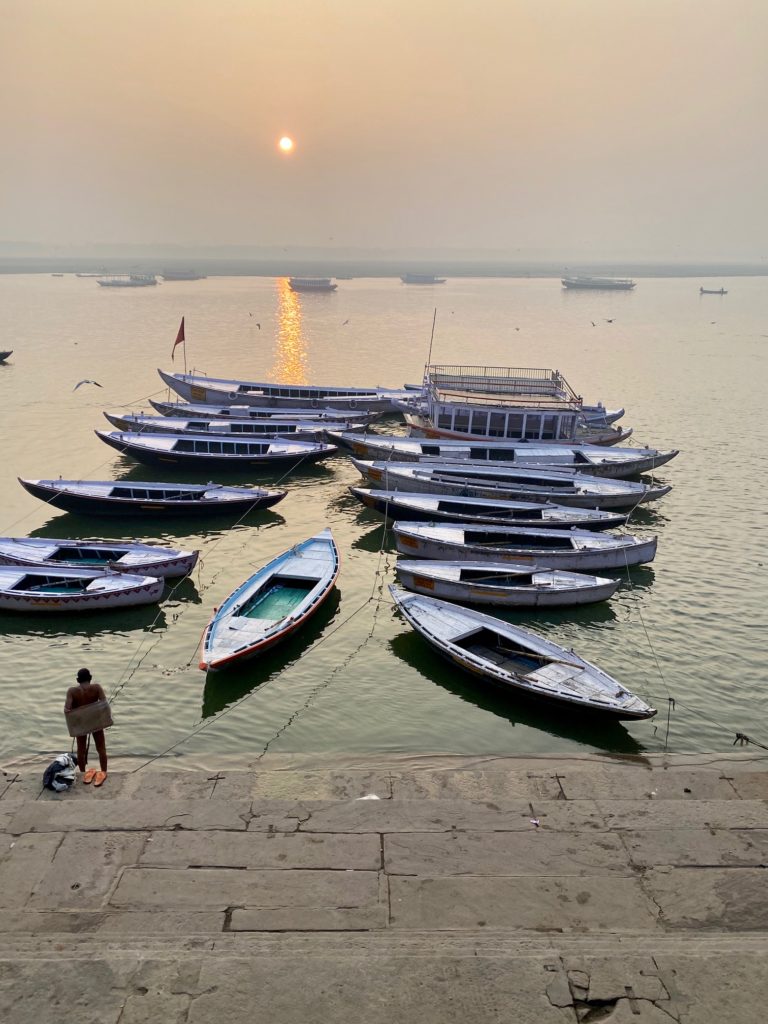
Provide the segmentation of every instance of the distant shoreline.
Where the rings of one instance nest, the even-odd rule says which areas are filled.
[[[231,258],[169,259],[128,256],[124,258],[89,258],[0,257],[0,274],[146,274],[162,275],[164,271],[192,270],[206,276],[245,276],[268,277],[307,276],[351,278],[398,278],[405,273],[427,273],[449,278],[558,278],[566,274],[574,274],[641,278],[714,278],[768,276],[768,264],[762,262],[684,263],[590,263],[518,262],[495,260],[443,259],[428,260],[361,259],[305,258],[261,259]]]

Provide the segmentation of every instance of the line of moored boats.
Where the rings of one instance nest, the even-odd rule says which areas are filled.
[[[347,454],[366,485],[348,488],[357,499],[391,519],[401,586],[390,589],[401,615],[440,653],[455,664],[502,687],[621,718],[650,718],[656,711],[591,663],[532,633],[464,605],[543,608],[607,600],[618,590],[619,580],[590,573],[618,572],[654,559],[657,538],[610,533],[639,505],[660,499],[670,486],[631,478],[666,465],[678,452],[615,446],[631,432],[612,425],[623,412],[584,403],[558,371],[489,367],[427,366],[423,384],[396,389],[273,384],[158,371],[181,401],[152,402],[153,413],[104,412],[114,430],[95,432],[102,441],[140,463],[182,469],[248,472],[312,464],[335,454]],[[190,574],[199,553],[136,543],[0,538],[0,608],[51,611],[120,607],[160,600],[164,578]],[[320,608],[336,586],[340,555],[327,529],[277,555],[236,588],[215,612],[202,641],[200,668],[219,669],[251,659],[296,631]],[[228,514],[237,519],[283,500],[287,491],[212,483],[19,479],[24,488],[47,503],[70,512],[123,517]],[[411,437],[369,431],[377,417],[404,415]]]

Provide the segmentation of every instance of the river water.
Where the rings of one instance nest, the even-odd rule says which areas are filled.
[[[642,279],[632,293],[565,292],[554,279],[456,279],[438,287],[408,287],[391,278],[342,281],[336,294],[292,295],[283,279],[232,277],[122,291],[101,288],[89,278],[0,275],[0,348],[16,350],[0,374],[0,533],[5,536],[135,537],[201,549],[200,568],[158,607],[81,616],[1,615],[0,700],[2,761],[69,747],[61,713],[64,691],[85,664],[110,694],[118,689],[110,752],[147,758],[176,745],[166,757],[191,766],[231,754],[249,760],[264,752],[441,752],[494,754],[724,750],[740,731],[768,744],[765,680],[766,602],[764,396],[768,345],[768,279],[722,279],[727,296],[699,296],[699,279]],[[611,601],[579,610],[507,616],[588,657],[660,708],[654,722],[609,725],[580,720],[487,691],[436,658],[378,594],[391,579],[394,556],[378,515],[359,506],[346,489],[360,479],[343,456],[286,477],[287,499],[240,525],[89,520],[52,510],[23,491],[15,477],[163,479],[106,447],[95,435],[104,408],[150,410],[146,396],[164,394],[155,367],[171,368],[170,351],[182,315],[186,316],[188,366],[214,375],[299,382],[396,385],[420,380],[437,307],[432,361],[559,368],[585,400],[625,406],[636,443],[682,449],[660,476],[675,486],[668,496],[633,518],[634,532],[659,534],[658,559],[633,573]],[[237,674],[205,676],[197,667],[199,638],[213,610],[249,573],[286,548],[329,524],[343,559],[337,598],[300,636]],[[83,377],[100,382],[76,390]]]

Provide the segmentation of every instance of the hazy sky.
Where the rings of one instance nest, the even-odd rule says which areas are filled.
[[[0,0],[0,239],[52,244],[143,243],[495,248],[511,254],[541,251],[563,254],[752,259],[768,256],[768,0],[126,0]],[[281,156],[275,143],[285,133],[297,140],[293,155]]]

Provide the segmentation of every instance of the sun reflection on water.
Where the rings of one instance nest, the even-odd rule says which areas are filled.
[[[302,332],[302,312],[300,295],[291,290],[288,278],[279,278],[277,282],[278,298],[278,335],[272,379],[280,383],[299,384],[308,384],[307,363],[308,358],[306,342]]]

